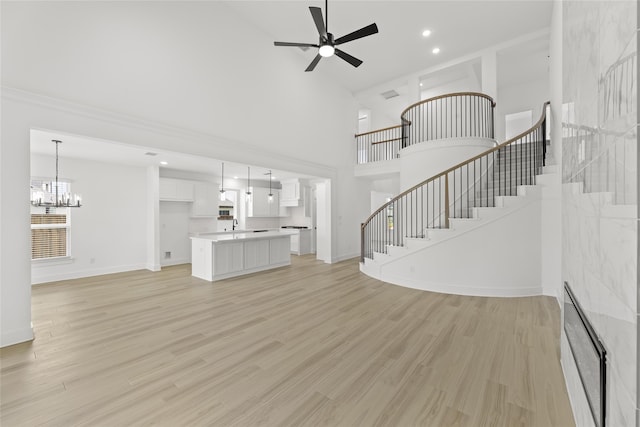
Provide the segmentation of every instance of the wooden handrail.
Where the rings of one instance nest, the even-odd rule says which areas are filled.
[[[434,101],[440,99],[458,96],[476,96],[480,97],[485,98],[491,101],[493,108],[496,104],[492,97],[482,93],[476,92],[456,92],[458,93],[453,93],[441,95],[417,102],[404,109],[400,115],[402,119],[406,112],[415,107],[419,105]]]
[[[390,142],[397,141],[401,141],[402,139],[402,137],[399,138],[389,139],[381,141],[373,142],[371,142],[371,145],[375,145]]]
[[[405,109],[400,116],[401,124],[367,132],[355,135],[357,147],[356,154],[356,160],[358,164],[365,163],[372,161],[386,160],[397,157],[400,150],[419,142],[436,139],[463,137],[479,137],[494,138],[494,125],[493,121],[495,102],[490,96],[477,92],[457,92],[437,96],[415,103]],[[367,153],[375,144],[393,143],[401,141],[400,145],[395,144],[383,153]],[[430,103],[442,107],[440,113],[424,115],[422,104]],[[424,107],[431,112],[430,104]],[[379,138],[385,138],[381,141],[374,141]]]
[[[546,117],[546,108],[550,102],[548,101],[543,104],[542,115],[535,125],[529,129],[503,143],[498,145],[475,156],[451,167],[442,172],[423,181],[406,190],[393,198],[375,211],[361,224],[361,230],[379,213],[406,195],[419,188],[437,179],[447,175],[451,172],[473,162],[478,159],[501,149],[510,144],[535,131],[542,123]],[[445,197],[448,197],[448,186],[445,189]]]
[[[485,94],[477,92],[458,92],[454,93],[441,95],[417,102],[404,109],[400,115],[403,122],[403,124],[388,127],[354,135],[358,137],[394,129],[396,128],[400,128],[404,125],[411,124],[411,121],[402,117],[409,110],[419,105],[430,102],[440,99],[451,97],[460,96],[476,96],[481,97],[487,99],[491,101],[493,108],[496,104],[495,101],[489,96]]]
[[[363,133],[357,134],[355,134],[356,139],[358,137],[367,135],[379,132],[381,132],[398,128],[402,127],[402,125],[394,125],[396,126],[392,126],[385,128],[379,129]]]

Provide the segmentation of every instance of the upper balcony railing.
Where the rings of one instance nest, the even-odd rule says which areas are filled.
[[[485,94],[473,92],[461,92],[434,97],[414,104],[403,111],[401,117],[403,133],[406,138],[405,147],[421,142],[441,139],[470,137],[479,138],[494,138],[494,128],[493,111],[495,104],[492,98]]]
[[[398,125],[390,127],[360,134],[355,135],[357,147],[357,163],[361,164],[397,158],[402,145],[402,125]]]
[[[462,92],[438,96],[413,104],[403,111],[401,115],[401,125],[386,128],[356,135],[357,164],[361,164],[398,158],[401,149],[417,143],[441,139],[470,137],[477,138],[494,138],[494,111],[495,103],[492,98],[485,94],[473,92]]]

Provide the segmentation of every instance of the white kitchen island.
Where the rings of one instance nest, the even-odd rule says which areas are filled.
[[[205,280],[214,281],[280,267],[291,264],[290,246],[291,232],[287,231],[270,230],[261,232],[211,233],[191,237],[192,243],[192,275]]]

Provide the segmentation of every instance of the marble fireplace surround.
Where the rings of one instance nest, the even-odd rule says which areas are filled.
[[[595,332],[591,323],[585,314],[567,282],[564,282],[564,329],[571,352],[595,423],[599,427],[605,426],[606,412],[606,401],[607,397],[606,388],[607,379],[606,361],[607,355],[605,347]]]
[[[638,159],[637,142],[638,110],[637,106],[638,88],[637,48],[638,40],[638,3],[632,0],[608,1],[562,1],[562,95],[564,127],[561,156],[563,187],[561,202],[562,232],[562,280],[568,283],[607,349],[606,426],[640,426],[638,347],[639,294],[638,289]],[[580,426],[595,425],[566,335],[563,329],[561,358],[576,423]]]

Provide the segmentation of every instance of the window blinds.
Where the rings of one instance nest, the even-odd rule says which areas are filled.
[[[37,259],[59,257],[67,256],[67,215],[63,214],[31,214],[31,220],[32,228],[31,232],[32,242],[32,259]]]

